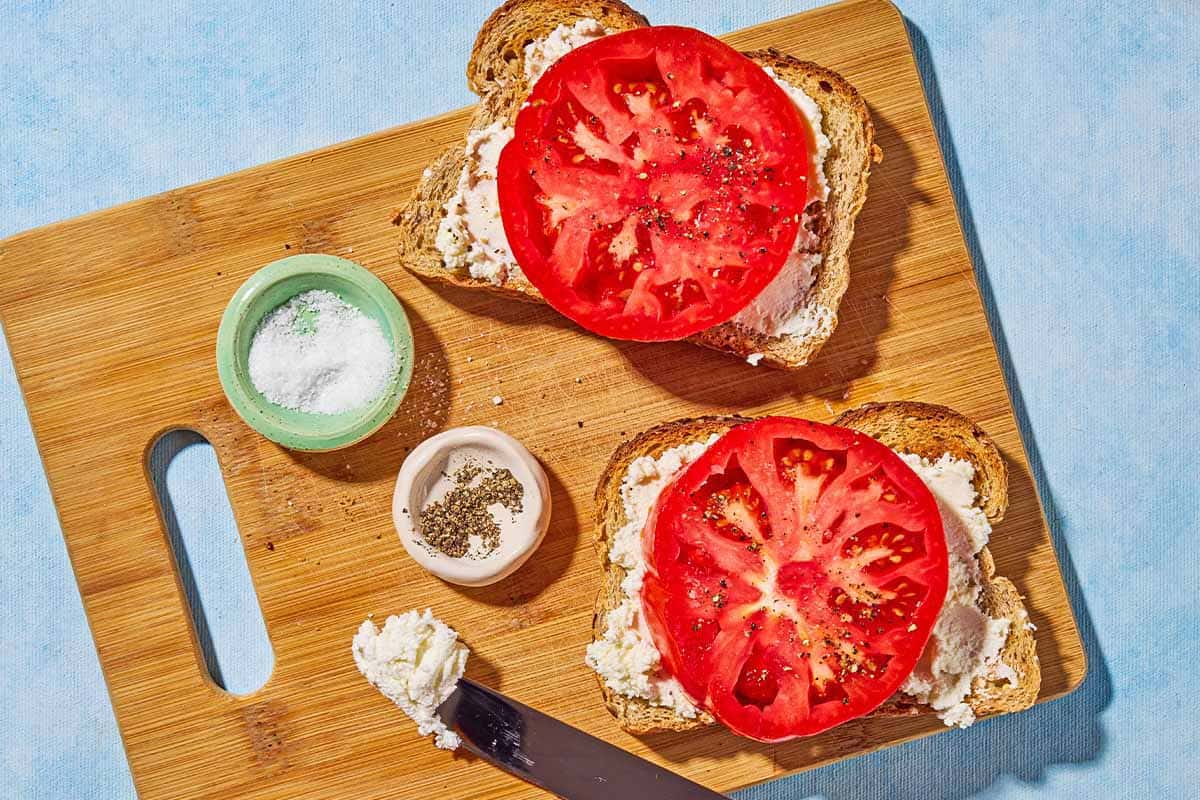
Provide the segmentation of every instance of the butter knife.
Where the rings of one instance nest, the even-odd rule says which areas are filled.
[[[437,709],[446,725],[459,733],[468,751],[530,783],[567,800],[626,800],[630,798],[651,797],[661,800],[726,800],[724,796],[470,680],[462,679],[455,690]]]

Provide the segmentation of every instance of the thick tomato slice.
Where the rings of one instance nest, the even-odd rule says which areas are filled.
[[[677,476],[658,498],[643,536],[648,566],[642,597],[646,617],[665,667],[681,682],[686,692],[735,733],[772,742],[817,733],[873,710],[894,693],[916,665],[943,604],[948,582],[947,549],[937,503],[921,479],[889,448],[854,430],[775,416],[734,428]]]
[[[780,271],[794,243],[808,193],[810,128],[786,94],[759,66],[720,41],[692,28],[646,27],[604,37],[564,55],[540,79],[516,119],[514,139],[502,151],[498,169],[500,209],[507,238],[522,271],[555,309],[590,330],[608,337],[649,341],[679,339],[727,320],[745,306]]]

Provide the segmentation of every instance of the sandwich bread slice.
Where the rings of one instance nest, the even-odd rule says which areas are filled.
[[[901,690],[871,714],[876,715],[938,714],[948,725],[966,726],[980,716],[1026,709],[1035,702],[1041,682],[1032,624],[1013,582],[995,574],[995,564],[985,544],[972,554],[965,542],[957,542],[963,574],[971,579],[957,594],[952,589],[921,661]],[[624,690],[633,683],[604,673],[614,639],[613,624],[621,624],[619,608],[628,600],[625,584],[629,568],[613,558],[617,533],[629,523],[622,488],[632,469],[644,476],[647,464],[664,463],[662,481],[669,480],[668,470],[681,468],[678,453],[687,447],[699,447],[749,419],[734,416],[687,419],[661,424],[620,445],[603,472],[595,492],[596,522],[593,541],[605,575],[596,602],[588,661],[596,670],[605,705],[624,729],[636,735],[664,730],[687,730],[715,723],[706,711]],[[946,407],[912,402],[871,403],[841,414],[834,424],[864,432],[900,454],[926,482],[941,469],[958,467],[959,475],[970,474],[971,508],[956,512],[977,515],[987,531],[1002,520],[1008,503],[1007,470],[999,451],[983,430],[966,417]],[[938,662],[938,650],[953,647],[964,623],[981,625],[992,639],[991,653],[979,653],[972,673],[957,674]],[[957,548],[950,535],[951,521],[946,515],[956,513],[932,485],[938,499],[952,553]],[[636,632],[623,631],[625,648]],[[950,609],[952,595],[963,608]],[[645,656],[629,660],[645,664]]]
[[[646,18],[618,0],[508,0],[489,17],[478,35],[467,68],[468,85],[480,98],[464,143],[451,144],[429,168],[394,220],[399,230],[400,264],[423,278],[486,291],[524,301],[545,302],[538,291],[513,265],[499,218],[494,172],[499,151],[536,78],[561,54],[596,37],[648,25]],[[810,362],[837,325],[837,309],[849,283],[848,255],[857,215],[865,202],[870,167],[882,158],[866,103],[847,81],[831,69],[768,49],[745,54],[773,73],[777,80],[812,100],[809,118],[825,141],[823,170],[829,194],[806,209],[803,251],[813,265],[806,272],[780,276],[752,305],[729,321],[690,337],[695,343],[775,368],[796,369]],[[464,195],[486,200],[494,210],[462,225]]]

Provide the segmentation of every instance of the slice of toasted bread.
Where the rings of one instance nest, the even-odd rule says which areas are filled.
[[[935,459],[946,453],[970,462],[975,469],[974,483],[981,508],[992,523],[1001,520],[1007,507],[1007,470],[996,446],[976,424],[949,408],[919,403],[898,402],[871,404],[843,413],[834,423],[862,431],[895,450]],[[641,456],[657,457],[670,448],[699,441],[748,421],[744,416],[687,418],[659,425],[620,445],[603,471],[595,492],[596,524],[593,543],[605,572],[593,615],[593,641],[603,637],[606,614],[619,604],[625,570],[608,558],[612,538],[627,522],[619,489],[632,461]],[[1033,636],[1020,595],[1008,579],[996,576],[993,559],[985,547],[979,555],[983,580],[981,607],[987,615],[1010,620],[1009,633],[999,658],[1020,678],[1017,686],[977,677],[966,702],[978,716],[1027,708],[1035,701],[1040,685],[1040,672]],[[597,676],[606,706],[625,730],[639,735],[659,730],[687,730],[715,722],[706,712],[691,720],[641,699],[616,694]],[[899,693],[872,714],[879,715],[931,714],[933,710]]]
[[[746,54],[787,82],[804,90],[821,108],[824,132],[831,142],[824,168],[831,193],[824,206],[821,243],[822,260],[809,293],[796,304],[809,308],[815,322],[804,335],[769,336],[731,321],[690,337],[697,344],[743,357],[762,353],[761,364],[793,370],[808,363],[836,328],[838,306],[849,282],[848,252],[856,218],[865,200],[871,164],[882,159],[882,152],[874,143],[874,127],[865,102],[845,79],[831,70],[769,49]],[[478,34],[467,69],[468,84],[481,99],[469,128],[479,131],[499,119],[511,124],[530,89],[524,73],[525,46],[563,25],[587,18],[595,19],[612,32],[648,25],[645,18],[618,0],[508,0],[489,17]],[[536,288],[521,277],[500,285],[446,268],[435,240],[446,204],[455,193],[466,159],[461,143],[447,148],[428,170],[394,220],[400,231],[399,254],[402,265],[422,277],[465,287],[479,288],[516,299],[544,303]]]

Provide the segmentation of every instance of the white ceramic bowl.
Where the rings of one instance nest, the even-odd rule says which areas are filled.
[[[537,459],[518,441],[504,432],[485,426],[470,426],[447,430],[424,441],[409,454],[399,471],[393,498],[393,520],[401,541],[409,555],[426,570],[451,583],[467,586],[483,586],[499,581],[521,567],[540,545],[548,527],[551,511],[551,499],[547,477]],[[479,558],[449,556],[427,545],[419,531],[419,514],[444,473],[450,471],[452,462],[469,458],[477,462],[509,469],[525,489],[522,512],[497,520],[501,528],[500,543],[493,551]]]

